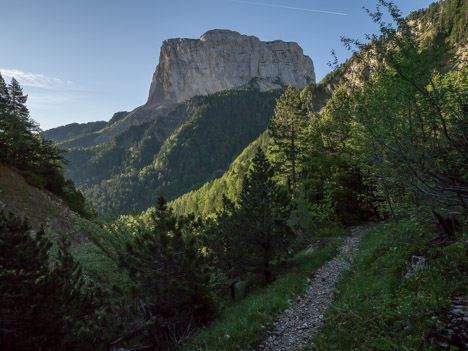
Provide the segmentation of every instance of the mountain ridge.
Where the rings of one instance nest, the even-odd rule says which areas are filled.
[[[106,198],[105,204],[118,204],[120,200],[110,201],[104,190],[118,183],[121,192],[133,197],[129,183],[138,183],[144,178],[149,188],[139,187],[138,194],[152,199],[160,192],[172,198],[197,187],[226,169],[239,153],[265,129],[273,113],[275,101],[281,90],[287,86],[302,87],[316,82],[312,59],[305,55],[297,43],[278,40],[265,42],[255,37],[228,30],[210,30],[197,39],[178,38],[165,40],[162,45],[160,59],[153,77],[147,103],[129,112],[118,112],[107,122],[94,122],[87,125],[69,125],[43,132],[43,136],[57,141],[61,147],[69,148],[67,174],[96,203],[99,194]],[[202,166],[192,165],[202,172],[195,177],[189,177],[177,171],[173,174],[173,170],[162,170],[162,165],[166,163],[177,169],[188,166],[186,160],[174,163],[175,153],[168,160],[163,153],[173,153],[174,148],[165,149],[164,145],[173,143],[169,140],[180,129],[188,136],[186,124],[191,123],[190,128],[198,128],[197,123],[204,123],[204,128],[212,129],[213,124],[218,124],[223,120],[222,124],[231,126],[233,131],[220,139],[213,130],[214,140],[209,144],[216,161],[202,162]],[[206,152],[192,141],[185,140],[182,153],[187,153],[189,143],[199,152]],[[153,174],[155,178],[164,180],[148,180],[148,174]],[[242,129],[247,136],[239,138],[238,133]],[[124,212],[135,208],[130,204]],[[108,205],[96,206],[102,210]],[[166,178],[171,174],[177,178]],[[189,178],[195,183],[189,185]],[[121,176],[132,174],[130,178]],[[207,133],[204,138],[211,138]],[[138,205],[138,210],[145,209]],[[212,122],[206,123],[212,117]]]
[[[214,29],[202,34],[199,39],[177,38],[165,40],[162,44],[158,63],[150,87],[147,102],[129,112],[116,113],[107,124],[100,129],[82,136],[86,142],[80,145],[79,140],[69,146],[96,146],[109,140],[131,126],[168,115],[177,105],[186,101],[195,96],[212,94],[223,90],[253,88],[263,92],[272,89],[280,89],[290,85],[295,87],[302,88],[311,83],[315,83],[315,73],[312,59],[304,54],[302,49],[296,42],[272,41],[262,41],[254,36],[243,35],[235,31]],[[56,128],[45,132],[45,135],[55,135]]]

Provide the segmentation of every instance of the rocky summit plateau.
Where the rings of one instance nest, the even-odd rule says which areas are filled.
[[[153,77],[147,104],[153,106],[182,102],[196,95],[204,95],[223,90],[249,85],[253,85],[262,91],[279,88],[286,86],[302,87],[315,81],[314,65],[311,59],[303,54],[301,47],[296,42],[286,42],[278,40],[269,42],[260,41],[257,37],[244,35],[230,30],[211,30],[202,35],[199,39],[170,39],[163,42],[158,66]]]
[[[159,60],[152,81],[147,102],[133,111],[99,135],[97,142],[103,142],[119,132],[134,124],[138,124],[156,117],[166,115],[175,104],[183,102],[197,95],[205,95],[228,89],[247,87],[253,87],[262,91],[290,86],[301,88],[310,83],[315,83],[314,65],[312,59],[304,54],[302,49],[296,42],[286,42],[279,40],[265,42],[254,36],[243,35],[235,31],[215,29],[205,33],[198,39],[179,38],[166,40],[162,44]]]

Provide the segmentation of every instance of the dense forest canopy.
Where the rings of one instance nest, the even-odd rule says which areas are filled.
[[[90,147],[86,146],[87,138],[96,139],[97,122],[81,128],[79,131],[81,138],[65,140],[60,145],[71,147],[67,156],[70,164],[67,168],[67,175],[71,177],[98,210],[114,215],[133,212],[139,212],[155,204],[160,193],[172,199],[200,186],[206,182],[221,175],[238,154],[266,128],[274,108],[275,99],[280,95],[280,91],[261,92],[253,89],[223,91],[212,95],[195,97],[185,103],[179,104],[167,115],[139,125],[133,125],[105,143]],[[66,133],[71,133],[71,126],[67,126],[63,131],[58,129],[49,134],[62,138]],[[126,113],[118,113],[113,120],[117,121]],[[182,124],[171,133],[167,133],[177,124]],[[87,134],[83,131],[85,127],[92,132]],[[74,146],[79,142],[84,144]]]

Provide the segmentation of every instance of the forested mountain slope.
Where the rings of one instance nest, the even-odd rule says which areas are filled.
[[[228,169],[221,177],[208,181],[200,188],[186,193],[176,199],[170,203],[176,214],[180,215],[190,213],[205,216],[213,213],[218,209],[222,207],[224,195],[230,199],[237,199],[242,189],[242,181],[249,168],[251,161],[258,147],[266,151],[270,141],[266,132],[246,147],[242,152],[231,164]]]
[[[422,47],[435,46],[445,46],[455,57],[455,62],[445,61],[447,66],[446,70],[465,65],[468,52],[467,20],[468,7],[467,3],[459,0],[452,0],[444,2],[440,1],[432,4],[427,8],[412,12],[407,18],[417,39]],[[246,148],[239,157],[231,165],[228,170],[222,177],[212,180],[205,184],[199,189],[194,190],[179,197],[171,203],[176,213],[180,214],[192,212],[197,215],[207,215],[213,213],[221,207],[223,195],[233,200],[237,199],[240,192],[242,180],[254,155],[256,147],[260,145],[266,151],[269,144],[269,137],[266,133]],[[311,112],[318,112],[327,102],[334,90],[352,84],[358,84],[360,73],[365,65],[365,60],[371,56],[367,53],[373,44],[363,46],[362,51],[354,53],[351,58],[330,73],[317,85],[309,85],[301,93],[304,104]]]
[[[301,151],[302,172],[298,172],[299,184],[291,202],[295,207],[288,223],[295,229],[296,240],[307,238],[312,241],[331,236],[330,226],[348,223],[352,220],[387,220],[364,239],[358,261],[345,275],[336,292],[337,302],[334,307],[319,317],[328,321],[322,332],[307,349],[316,350],[394,350],[465,350],[468,346],[466,315],[467,219],[468,214],[467,149],[468,126],[466,122],[468,82],[468,68],[463,60],[466,55],[466,2],[454,0],[439,2],[405,20],[393,3],[382,0],[376,12],[370,11],[371,18],[380,25],[381,35],[371,44],[366,45],[353,40],[345,41],[355,53],[350,61],[331,77],[333,96],[319,114],[309,114],[306,129],[307,139]],[[277,344],[282,335],[275,330],[267,336],[263,329],[279,327],[278,322],[262,323],[264,315],[272,312],[262,302],[276,298],[273,286],[269,286],[254,300],[249,300],[239,309],[232,308],[208,328],[198,331],[186,349],[220,350],[257,349],[262,339]],[[245,188],[250,189],[250,176],[236,178],[231,169],[227,175],[173,202],[176,209],[204,211],[205,201],[212,201],[210,187],[227,195],[240,179],[244,184],[234,203],[215,204],[217,213],[213,220],[215,224],[215,246],[230,259],[240,251],[232,250],[233,243],[243,233],[232,229],[249,221],[235,216],[239,211],[243,214]],[[291,304],[286,304],[289,320],[301,319],[302,308],[295,316]],[[394,22],[384,24],[381,11],[388,10]],[[295,103],[284,94],[279,103],[292,107]],[[296,332],[299,339],[310,333],[309,327]],[[234,264],[226,266],[225,271],[228,276],[238,267]],[[251,320],[262,320],[261,328],[251,327]],[[292,158],[284,151],[282,161],[291,163]],[[302,114],[302,105],[289,114]],[[257,165],[253,162],[249,172],[254,173]],[[274,118],[282,117],[278,108]],[[282,289],[276,295],[284,296]]]
[[[160,194],[173,198],[200,186],[207,181],[222,174],[237,155],[265,129],[273,112],[276,99],[282,91],[261,92],[254,89],[224,91],[206,96],[195,97],[188,101],[178,105],[167,115],[139,125],[134,125],[105,143],[92,147],[74,147],[70,149],[67,158],[70,162],[67,172],[97,209],[105,212],[117,214],[143,210],[154,204]],[[73,145],[74,141],[69,139],[60,145]]]
[[[79,240],[81,228],[77,228],[77,220],[79,216],[68,208],[65,202],[60,198],[49,191],[40,189],[28,184],[25,179],[18,170],[4,163],[0,162],[0,208],[5,208],[23,217],[27,217],[33,229],[38,230],[42,225],[46,226],[50,225],[52,230],[56,232],[66,233],[71,240]]]
[[[428,8],[423,8],[413,12],[408,15],[407,20],[416,39],[422,47],[443,47],[457,56],[456,61],[451,63],[446,62],[446,70],[466,64],[468,57],[468,36],[467,32],[468,24],[468,2],[461,0],[451,0],[441,1],[433,2]],[[370,43],[362,46],[363,50],[358,52],[354,52],[352,56],[333,70],[322,79],[319,85],[330,92],[334,91],[338,87],[346,82],[356,82],[359,78],[360,73],[367,62],[372,58],[374,45]],[[379,37],[372,35],[373,42],[380,41]],[[351,48],[349,40],[345,39],[345,45]]]
[[[178,38],[165,40],[162,44],[159,60],[151,85],[147,102],[129,113],[119,112],[107,123],[98,122],[85,125],[68,125],[41,134],[60,142],[61,146],[72,149],[69,155],[70,165],[67,169],[69,176],[85,191],[96,206],[105,212],[117,214],[143,209],[155,200],[160,192],[172,198],[198,186],[214,176],[214,172],[222,172],[239,152],[263,131],[273,110],[275,90],[280,90],[290,85],[302,88],[310,83],[316,83],[312,59],[305,55],[298,43],[278,41],[264,42],[254,36],[248,36],[229,30],[214,29],[205,33],[198,39]],[[188,128],[201,129],[191,134],[185,126],[181,135],[172,134],[193,118],[194,122]],[[216,114],[219,123],[204,123],[205,116],[212,118]],[[191,155],[180,150],[192,148],[196,151]],[[191,174],[190,170],[197,169],[196,174]],[[179,141],[183,146],[173,146]],[[207,158],[209,150],[215,151]],[[170,136],[172,140],[163,145]],[[205,139],[197,141],[197,136]]]
[[[69,142],[80,138],[86,135],[91,134],[100,130],[105,127],[108,123],[104,121],[98,121],[96,122],[92,122],[80,124],[78,123],[74,123],[59,127],[48,130],[41,133],[42,136],[47,139],[51,139],[62,146],[67,146]]]

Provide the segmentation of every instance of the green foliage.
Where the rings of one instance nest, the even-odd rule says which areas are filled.
[[[148,225],[138,227],[138,232],[131,241],[127,243],[125,252],[119,252],[119,265],[128,271],[130,277],[135,283],[134,298],[141,302],[143,310],[145,314],[143,323],[145,334],[155,347],[160,350],[168,348],[175,340],[184,336],[187,331],[210,318],[214,312],[212,299],[208,290],[208,276],[205,271],[206,264],[197,244],[197,240],[192,227],[188,220],[174,216],[171,209],[167,207],[166,200],[161,196],[153,213],[152,220]]]
[[[333,349],[342,350],[432,350],[437,348],[432,339],[445,328],[441,320],[446,308],[450,307],[452,297],[461,294],[465,294],[468,281],[466,276],[467,258],[466,233],[455,241],[439,243],[433,240],[437,235],[433,230],[432,223],[425,220],[427,212],[402,220],[398,225],[388,223],[380,225],[362,240],[354,269],[346,272],[338,287],[336,300],[330,308],[320,335],[316,338],[313,350]],[[413,255],[425,257],[425,267],[406,277],[409,263]]]
[[[325,146],[339,145],[338,150],[345,150],[348,162],[359,169],[365,184],[371,187],[373,195],[369,197],[383,215],[392,214],[397,221],[380,226],[363,239],[355,266],[347,272],[339,286],[337,300],[329,311],[322,332],[309,349],[370,350],[431,350],[439,348],[434,340],[444,329],[443,317],[454,296],[466,294],[466,274],[467,259],[466,234],[453,233],[450,239],[437,232],[430,212],[438,210],[457,215],[466,226],[466,138],[467,134],[466,115],[467,67],[459,64],[451,47],[445,47],[446,41],[455,46],[463,44],[466,36],[458,40],[458,34],[450,35],[452,28],[457,32],[458,25],[447,25],[447,20],[437,21],[447,15],[455,20],[460,9],[466,8],[466,3],[455,1],[441,2],[409,18],[432,26],[441,34],[421,38],[399,14],[398,10],[391,2],[379,1],[389,11],[398,25],[398,29],[382,21],[382,12],[370,13],[381,28],[382,36],[370,45],[363,45],[355,41],[344,41],[356,44],[360,51],[356,56],[362,58],[359,77],[336,89],[323,114],[324,119],[333,131],[326,133]],[[409,274],[409,264],[413,256],[425,257],[425,267]],[[359,160],[348,157],[354,153],[361,155]],[[452,67],[458,67],[452,71],[446,71]]]
[[[108,141],[95,147],[77,147],[72,149],[68,155],[70,162],[68,169],[69,175],[98,209],[114,214],[127,214],[131,212],[144,210],[156,202],[157,196],[161,193],[172,199],[200,186],[222,174],[249,143],[256,139],[265,129],[272,114],[278,91],[262,92],[255,90],[230,90],[206,96],[200,96],[178,105],[164,117],[160,117],[142,124],[132,126]],[[89,134],[92,138],[97,139],[98,134]],[[72,141],[61,144],[72,146]],[[172,132],[179,124],[179,128]]]
[[[326,238],[324,247],[307,254],[303,252],[297,254],[283,270],[272,284],[267,287],[256,290],[238,301],[230,302],[223,307],[220,316],[210,325],[205,329],[199,329],[183,348],[185,350],[209,351],[220,350],[232,351],[242,349],[253,349],[261,343],[269,330],[282,311],[290,306],[291,301],[302,294],[307,286],[308,279],[312,277],[316,270],[336,254],[341,238],[335,235],[331,235]]]
[[[102,130],[102,124],[72,125],[50,132],[71,148],[69,173],[100,208],[116,213],[139,211],[158,203],[140,216],[127,215],[91,234],[91,240],[102,252],[79,253],[90,269],[85,277],[63,244],[54,256],[48,253],[51,248],[42,231],[30,236],[27,225],[2,214],[0,222],[0,289],[2,296],[1,344],[13,350],[13,331],[24,349],[89,349],[99,327],[113,347],[141,347],[143,341],[158,349],[167,349],[183,342],[196,328],[213,320],[217,308],[221,316],[205,329],[198,329],[185,348],[192,350],[236,350],[257,348],[275,319],[304,288],[311,273],[336,253],[338,239],[332,236],[337,226],[392,214],[400,223],[383,225],[365,237],[354,270],[346,273],[315,349],[405,350],[433,348],[432,336],[444,327],[437,321],[455,294],[466,294],[466,235],[452,233],[451,239],[436,235],[429,211],[442,209],[466,224],[467,178],[467,70],[453,54],[465,37],[464,2],[448,0],[412,17],[425,26],[433,21],[436,34],[424,37],[401,18],[392,3],[383,2],[399,26],[398,30],[381,21],[380,10],[371,15],[381,27],[382,37],[369,45],[347,40],[345,44],[358,46],[353,58],[318,85],[309,85],[300,92],[289,87],[278,100],[268,133],[264,132],[280,92],[230,91],[195,98],[174,108],[167,116],[128,128],[105,143],[91,147]],[[0,78],[0,154],[3,160],[21,169],[31,183],[59,194],[77,211],[86,207],[83,195],[63,177],[62,152],[55,144],[40,139],[24,105],[26,99],[16,82],[7,87]],[[100,326],[99,317],[106,321],[95,290],[83,283],[85,279],[96,280],[111,297],[113,323]],[[318,240],[329,244],[309,255],[301,254],[290,260],[295,245],[301,247]],[[415,255],[426,257],[426,267],[407,277],[406,263]],[[156,198],[162,191],[171,198],[195,188],[169,205],[163,197]],[[276,161],[289,180],[274,174],[270,161]],[[119,122],[128,115],[124,112],[115,115],[107,125]],[[294,191],[292,202],[283,189],[287,182]],[[198,220],[188,213],[209,216]],[[349,76],[354,67],[362,74]],[[333,89],[333,97],[324,105]],[[443,47],[446,42],[456,48]]]
[[[215,286],[223,290],[229,288],[231,299],[234,300],[236,295],[236,284],[241,282],[249,288],[257,283],[260,276],[266,285],[274,281],[273,266],[284,260],[291,253],[290,246],[293,238],[293,234],[287,224],[290,211],[288,195],[273,180],[273,170],[262,150],[258,148],[248,172],[244,178],[240,195],[238,200],[235,204],[224,197],[222,210],[218,211],[215,218],[205,222],[202,241],[212,266],[212,281]]]
[[[11,82],[8,86],[9,97],[8,112],[12,113],[22,120],[27,120],[29,116],[29,111],[25,104],[27,100],[27,95],[23,95],[22,89],[16,79],[12,78]]]
[[[332,197],[331,188],[330,184],[326,184],[326,188],[324,190],[323,199],[317,202],[311,202],[306,197],[306,193],[299,187],[298,195],[293,202],[294,206],[289,219],[288,223],[296,235],[298,245],[303,246],[315,242],[320,235],[331,230],[336,230],[340,223],[335,203]]]
[[[325,105],[328,100],[331,96],[331,94],[324,84],[309,84],[300,92],[300,96],[303,103],[309,114],[320,111]]]
[[[444,73],[444,67],[451,57],[445,47],[421,47],[406,21],[400,17],[392,4],[387,4],[399,26],[398,30],[382,22],[380,12],[371,15],[380,24],[383,37],[372,46],[373,50],[369,53],[372,63],[364,63],[359,83],[349,87],[334,95],[329,113],[330,119],[337,121],[349,120],[351,138],[365,163],[370,168],[372,180],[383,191],[388,203],[390,198],[409,191],[416,193],[416,202],[425,204],[433,209],[466,215],[468,195],[467,170],[468,150],[465,142],[468,132],[466,120],[468,81],[468,70],[466,66],[457,71]],[[392,190],[391,185],[397,185]]]
[[[297,173],[299,173],[301,164],[301,156],[303,153],[303,148],[305,137],[306,110],[302,101],[298,90],[289,86],[286,91],[277,101],[275,109],[275,113],[271,120],[268,128],[269,134],[272,140],[271,153],[277,156],[273,158],[273,162],[278,169],[286,174],[288,178],[287,182],[290,186],[291,193],[296,190],[297,182]]]
[[[426,46],[447,44],[463,48],[466,43],[468,36],[467,30],[468,26],[468,19],[466,15],[468,11],[468,4],[462,0],[447,0],[432,3],[427,9],[422,9],[411,13],[408,17],[408,21],[419,21],[424,32],[422,44]]]
[[[267,133],[262,133],[259,137],[245,148],[242,152],[231,164],[226,172],[220,177],[206,183],[198,189],[184,194],[170,203],[175,212],[180,215],[187,213],[204,216],[210,215],[221,209],[223,205],[224,196],[232,201],[237,201],[240,195],[242,188],[242,181],[248,170],[252,159],[258,147],[265,151],[270,143],[270,139]]]
[[[244,178],[240,195],[235,205],[225,197],[223,209],[217,213],[216,221],[211,222],[206,234],[207,238],[206,243],[208,251],[212,253],[219,273],[227,277],[227,285],[231,290],[231,296],[234,300],[235,295],[234,284],[240,280],[250,279],[252,275],[263,277],[265,284],[272,283],[272,262],[288,256],[288,249],[293,238],[293,234],[287,224],[290,211],[288,195],[273,181],[273,170],[262,150],[258,148],[248,172]]]
[[[30,184],[39,188],[44,188],[63,198],[72,210],[77,212],[84,217],[91,218],[95,217],[94,211],[87,206],[84,197],[80,191],[75,188],[73,182],[65,178],[63,173],[64,155],[64,150],[57,147],[54,142],[40,138],[37,134],[39,129],[35,122],[29,117],[29,112],[25,105],[27,97],[22,94],[22,90],[17,81],[13,79],[7,90],[9,103],[3,106],[0,101],[0,162],[4,162],[19,169]],[[5,85],[0,75],[0,95],[5,93]]]
[[[1,74],[0,75],[0,111],[5,111],[8,109],[10,102],[10,96],[7,85],[6,84]]]
[[[230,291],[231,300],[236,300],[236,286],[240,281],[240,279],[245,279],[247,272],[244,264],[247,254],[244,245],[235,231],[239,227],[238,218],[234,215],[237,210],[233,202],[224,197],[223,202],[223,208],[216,213],[216,218],[211,218],[205,221],[203,242],[211,265],[211,281],[214,288],[221,291],[222,295],[228,287]]]
[[[238,218],[239,225],[231,228],[231,235],[239,235],[245,253],[244,257],[246,261],[241,263],[254,272],[262,274],[267,284],[271,282],[273,278],[271,274],[271,261],[277,259],[279,255],[287,255],[287,250],[293,236],[286,222],[289,217],[290,210],[288,197],[284,192],[273,180],[273,169],[262,150],[258,148],[248,173],[244,178],[242,189],[238,203],[239,207],[234,216]]]
[[[342,102],[339,88],[325,108],[319,113],[313,113],[310,117],[306,132],[306,141],[300,187],[302,200],[309,204],[310,209],[316,211],[318,221],[315,226],[321,227],[320,213],[333,211],[334,217],[345,224],[351,224],[371,218],[375,215],[372,202],[373,202],[372,185],[366,183],[365,174],[359,153],[356,148],[353,133],[354,128],[351,122],[337,114],[332,114],[335,109],[336,100]],[[329,225],[322,221],[325,227]]]
[[[0,214],[0,294],[2,302],[0,306],[1,321],[0,326],[0,341],[4,350],[35,349],[51,350],[62,349],[84,349],[92,347],[92,343],[102,325],[99,325],[98,320],[103,313],[96,291],[84,283],[81,269],[69,253],[67,245],[61,243],[56,257],[52,260],[49,254],[52,244],[44,235],[44,229],[32,234],[28,223],[11,214],[2,210]]]

